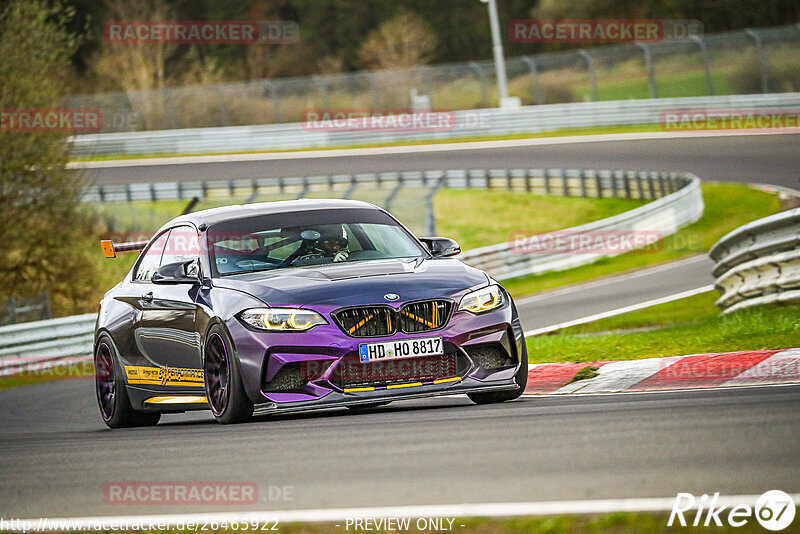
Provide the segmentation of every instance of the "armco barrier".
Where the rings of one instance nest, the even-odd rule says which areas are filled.
[[[462,170],[440,170],[297,177],[286,177],[206,182],[182,182],[96,186],[87,190],[83,198],[87,202],[121,202],[143,200],[148,201],[199,198],[254,198],[260,195],[293,193],[299,199],[313,191],[348,198],[355,185],[373,184],[391,191],[384,204],[389,209],[392,199],[402,187],[427,188],[430,192],[426,197],[427,220],[425,226],[425,234],[435,235],[432,200],[435,192],[442,188],[494,189],[498,188],[545,195],[653,200],[648,204],[625,213],[564,231],[576,233],[652,230],[666,236],[673,234],[681,227],[696,221],[702,216],[704,206],[698,178],[686,173],[609,170],[555,169],[484,169]],[[590,263],[607,254],[571,253],[550,254],[534,253],[517,253],[510,248],[509,241],[465,252],[462,260],[483,269],[499,280],[522,275],[569,268]]]
[[[731,232],[714,245],[709,254],[716,263],[713,273],[716,278],[716,287],[721,295],[716,304],[726,312],[762,304],[800,300],[800,207],[754,221]]]
[[[443,140],[476,137],[534,133],[570,128],[628,125],[659,124],[662,120],[662,113],[677,110],[746,110],[795,111],[800,108],[800,93],[667,98],[526,106],[513,109],[496,109],[454,111],[455,122],[453,128],[410,131],[385,131],[373,129],[330,131],[317,131],[307,128],[301,123],[228,127],[202,128],[78,135],[73,138],[73,153],[79,155],[105,154],[214,153],[297,149],[424,140]]]
[[[565,230],[561,233],[589,235],[606,232],[657,231],[662,238],[674,234],[680,228],[696,221],[702,216],[704,208],[699,179],[692,175],[670,173],[670,177],[680,186],[677,190],[643,206],[615,216]],[[527,253],[513,250],[511,241],[466,251],[461,258],[464,262],[481,268],[500,281],[519,276],[566,269],[594,262],[601,257],[615,255],[608,253]],[[604,183],[607,191],[630,187],[630,181],[626,179],[628,172],[605,174],[609,181]],[[665,178],[659,173],[645,173],[648,179],[644,181],[651,187]]]
[[[88,355],[92,353],[93,333],[97,314],[80,315],[0,327],[0,374],[21,371],[45,364],[50,361],[72,356]]]

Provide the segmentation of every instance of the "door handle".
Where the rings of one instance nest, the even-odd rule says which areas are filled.
[[[151,291],[147,293],[143,295],[142,294],[142,299],[147,302],[152,302],[154,296],[152,291]]]

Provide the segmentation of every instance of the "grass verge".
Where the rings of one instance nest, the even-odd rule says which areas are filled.
[[[434,205],[435,213],[440,214],[437,218],[437,230],[439,234],[453,238],[466,250],[508,241],[512,233],[523,232],[527,235],[542,233],[572,227],[612,216],[641,206],[643,201],[618,199],[590,199],[526,194],[516,191],[443,189],[436,195]]]
[[[12,375],[0,377],[0,390],[12,388],[14,387],[58,380],[87,378],[93,376],[94,370],[93,363],[89,359],[88,361],[69,364],[61,364],[45,369],[34,369]]]
[[[780,211],[780,202],[775,194],[756,190],[744,184],[704,183],[702,189],[705,205],[703,217],[695,223],[660,241],[656,246],[631,252],[614,257],[603,258],[591,264],[564,271],[526,276],[507,280],[502,283],[514,297],[518,297],[549,289],[582,282],[601,277],[650,266],[706,252],[724,235],[744,224]]]
[[[627,360],[704,353],[800,347],[800,304],[784,305],[773,305],[741,310],[723,315],[714,308],[716,293],[710,292],[685,299],[563,330],[555,334],[527,338],[529,363],[590,362],[606,360]],[[637,328],[647,328],[638,332],[629,332]]]

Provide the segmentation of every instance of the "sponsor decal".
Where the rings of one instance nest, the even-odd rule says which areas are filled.
[[[162,368],[137,366],[125,366],[126,379],[129,384],[151,385],[204,387],[204,374],[202,370],[196,369]]]

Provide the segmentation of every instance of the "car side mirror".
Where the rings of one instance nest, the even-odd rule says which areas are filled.
[[[155,284],[197,284],[200,282],[198,270],[198,265],[196,260],[172,263],[160,266],[152,276],[151,282]]]
[[[451,239],[442,237],[425,237],[420,239],[427,247],[434,257],[448,257],[457,255],[461,253],[461,249],[457,242]]]

